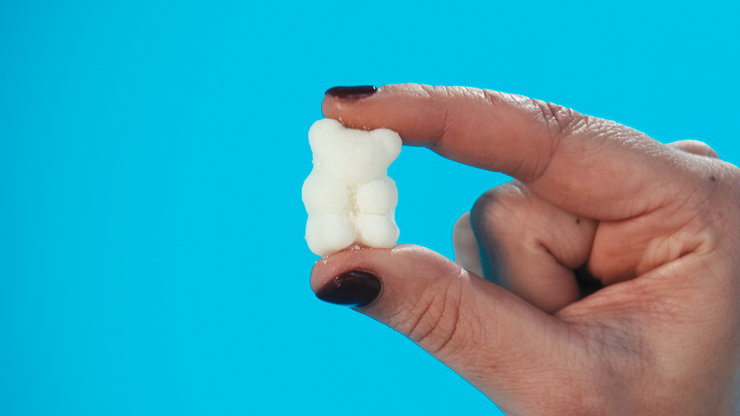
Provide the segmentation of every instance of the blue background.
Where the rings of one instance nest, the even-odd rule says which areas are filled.
[[[278,414],[371,415],[495,413],[495,406],[470,385],[400,335],[360,314],[315,300],[307,281],[315,257],[302,240],[306,216],[300,198],[300,186],[312,167],[306,131],[320,115],[323,92],[331,86],[409,82],[485,87],[547,100],[632,126],[664,142],[693,137],[709,142],[725,160],[739,164],[738,9],[729,2],[490,2],[486,5],[457,2],[351,2],[25,1],[1,0],[0,5],[0,415],[241,415]],[[402,242],[424,245],[451,257],[451,226],[482,192],[508,179],[502,175],[457,165],[424,149],[406,148],[390,171],[401,192],[397,215]]]

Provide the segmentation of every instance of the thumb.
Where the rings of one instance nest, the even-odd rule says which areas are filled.
[[[462,376],[498,403],[505,403],[509,392],[520,390],[518,384],[527,384],[521,387],[531,390],[532,381],[523,376],[523,372],[541,373],[552,368],[546,350],[563,352],[557,345],[561,321],[535,308],[510,292],[464,269],[439,254],[419,246],[401,245],[393,249],[361,249],[340,252],[318,261],[313,268],[311,284],[318,297],[328,302],[360,307],[358,311],[383,323],[403,334]]]

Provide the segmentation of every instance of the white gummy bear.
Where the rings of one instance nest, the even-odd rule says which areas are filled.
[[[305,237],[311,251],[322,256],[336,252],[355,244],[369,247],[388,248],[395,246],[400,232],[395,223],[394,212],[399,197],[395,182],[387,176],[387,169],[400,153],[402,145],[401,138],[397,133],[387,129],[368,131],[347,128],[334,119],[324,119],[315,122],[309,132],[309,143],[313,153],[313,170],[302,187],[302,198],[309,216],[307,223]]]

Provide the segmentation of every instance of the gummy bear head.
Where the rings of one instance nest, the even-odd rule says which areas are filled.
[[[355,183],[365,183],[386,174],[388,167],[400,154],[402,143],[400,136],[396,133],[387,129],[379,129],[370,131],[351,129],[345,127],[337,121],[332,119],[323,119],[314,123],[309,132],[309,141],[313,154],[314,169],[324,175],[329,176],[344,182]]]

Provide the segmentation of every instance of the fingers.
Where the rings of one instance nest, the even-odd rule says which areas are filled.
[[[492,189],[479,198],[471,212],[472,225],[484,254],[482,260],[484,277],[508,289],[536,307],[548,313],[553,313],[581,298],[580,289],[573,270],[583,266],[588,260],[598,222],[568,213],[543,200],[522,184],[515,181]]]
[[[558,350],[561,321],[541,312],[507,291],[468,272],[439,254],[417,246],[399,246],[391,250],[377,249],[363,249],[336,253],[316,263],[313,270],[311,283],[314,290],[325,295],[327,285],[335,285],[336,277],[355,269],[378,276],[383,285],[377,299],[359,311],[399,331],[488,394],[498,398],[504,389],[518,388],[521,383],[532,385],[530,381],[522,380],[520,366],[524,365],[530,370],[550,368],[546,361],[546,350]]]
[[[473,166],[506,173],[518,179],[544,199],[570,212],[590,218],[613,220],[627,218],[655,209],[666,201],[665,195],[677,196],[691,178],[687,174],[685,165],[664,145],[638,132],[613,122],[585,116],[567,108],[523,97],[493,91],[459,87],[432,87],[413,84],[383,86],[374,94],[355,100],[326,94],[322,108],[324,116],[336,119],[349,126],[370,129],[385,127],[398,131],[406,144],[426,146],[445,157]]]
[[[696,196],[680,204],[674,204],[641,217],[614,222],[601,222],[592,247],[592,253],[588,261],[589,272],[605,285],[609,285],[634,278],[658,267],[680,258],[690,253],[712,251],[706,247],[713,247],[718,239],[717,235],[724,221],[714,218],[712,212],[723,191],[715,186],[717,178],[721,178],[723,169],[716,152],[705,143],[693,140],[685,140],[668,144],[670,148],[679,149],[673,152],[691,158],[687,165],[704,171],[704,175],[696,175],[704,184],[687,183],[685,187]]]
[[[597,222],[567,213],[540,198],[521,183],[513,182],[493,189],[482,196],[475,204],[472,221],[483,251],[483,262],[478,255],[478,245],[469,238],[471,217],[466,214],[456,224],[453,242],[458,263],[472,271],[474,267],[485,266],[479,275],[504,287],[546,312],[553,313],[584,296],[583,287],[572,270],[581,267],[588,261],[591,265],[589,269],[601,282],[585,281],[595,287],[601,284],[610,284],[636,277],[639,273],[653,268],[656,264],[645,263],[646,236],[651,238],[676,229],[682,220],[682,214],[669,215],[670,221],[653,221],[653,231],[646,234],[644,221],[635,223],[603,223],[596,240]],[[685,140],[668,145],[688,153],[717,159],[717,153],[704,143],[692,140]],[[594,243],[599,250],[588,260]],[[665,259],[653,256],[661,264]]]

